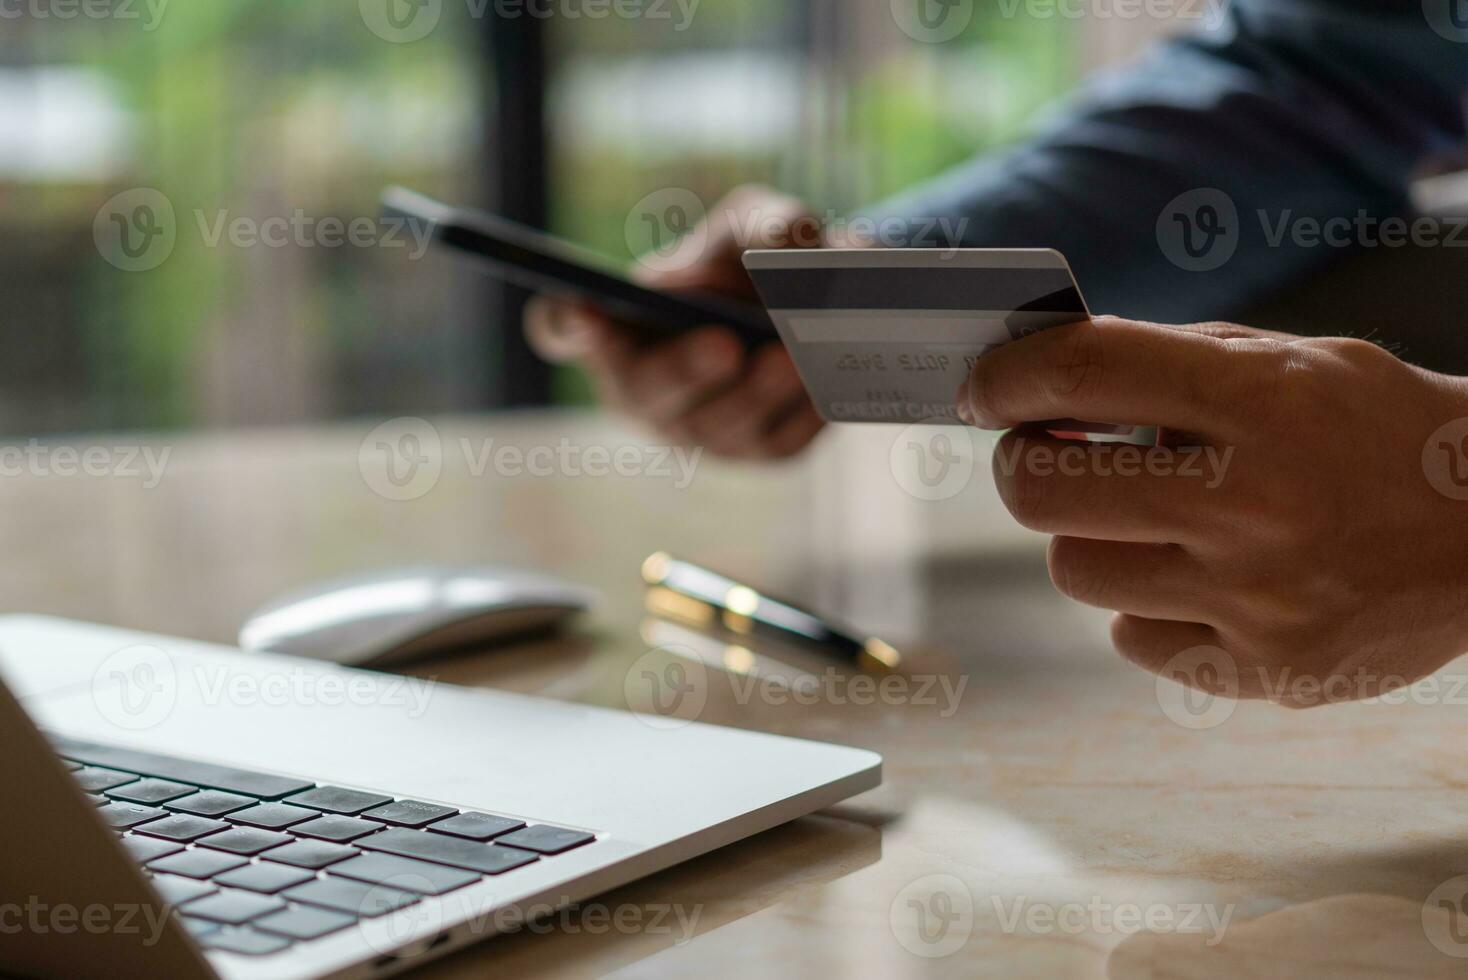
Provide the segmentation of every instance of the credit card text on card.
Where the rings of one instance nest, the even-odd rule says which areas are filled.
[[[1040,331],[1085,319],[1089,314],[1064,258],[1051,250],[983,250],[874,250],[758,251],[746,253],[745,263],[821,415],[831,422],[959,425],[954,397],[979,357],[1001,345]]]

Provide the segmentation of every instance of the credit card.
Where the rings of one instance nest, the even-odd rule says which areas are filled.
[[[746,252],[743,260],[820,414],[829,422],[960,425],[954,397],[980,357],[997,347],[1044,330],[1087,319],[1089,313],[1065,258],[1057,251],[1040,249],[836,249],[828,250],[759,250]]]

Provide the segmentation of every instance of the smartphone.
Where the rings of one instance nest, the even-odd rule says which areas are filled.
[[[651,342],[699,327],[717,323],[732,329],[749,348],[780,341],[772,320],[762,307],[706,293],[671,293],[638,285],[593,254],[560,239],[488,213],[452,207],[404,188],[391,186],[382,195],[383,217],[427,225],[431,242],[478,257],[487,271],[512,284],[543,294],[583,301],[597,307],[615,320],[644,331]]]

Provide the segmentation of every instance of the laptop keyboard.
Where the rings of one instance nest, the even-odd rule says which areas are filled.
[[[51,737],[57,752],[165,901],[176,908],[184,925],[202,947],[262,957],[342,931],[360,920],[386,914],[592,843],[593,833],[428,803],[125,749]]]

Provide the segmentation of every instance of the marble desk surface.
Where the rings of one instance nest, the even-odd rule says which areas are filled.
[[[886,757],[882,788],[618,890],[557,919],[552,928],[504,936],[424,968],[423,976],[615,977],[1455,977],[1468,975],[1468,687],[1450,666],[1437,686],[1396,702],[1292,712],[1265,704],[1189,703],[1109,650],[1106,614],[1069,605],[1048,586],[1043,540],[1014,527],[992,493],[988,436],[875,428],[834,431],[798,463],[741,467],[645,447],[632,432],[598,415],[549,413],[435,420],[420,447],[427,469],[386,485],[382,444],[401,438],[401,425],[370,436],[371,424],[140,439],[107,435],[75,444],[168,451],[161,475],[68,476],[42,468],[0,477],[5,606],[229,643],[246,614],[275,595],[337,574],[427,562],[501,563],[546,569],[601,590],[601,605],[568,635],[416,667],[438,679],[626,708],[637,663],[691,638],[645,616],[638,568],[646,555],[661,549],[720,569],[893,640],[910,655],[901,682],[873,692],[838,671],[749,644],[734,669],[706,671],[699,720],[860,746]]]

